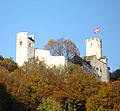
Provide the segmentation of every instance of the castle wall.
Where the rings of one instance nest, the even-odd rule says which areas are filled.
[[[107,57],[103,57],[99,59],[100,61],[106,63],[107,65]]]
[[[39,49],[35,49],[35,57],[37,58],[38,56],[39,59],[44,58],[46,58],[50,56],[50,51],[48,50]]]
[[[102,40],[98,38],[87,38],[86,41],[86,56],[89,56],[96,55],[96,56],[98,60],[101,56],[102,58]]]
[[[44,61],[46,65],[50,67],[57,66],[64,66],[66,64],[65,57],[63,56],[52,56],[50,55],[50,51],[49,50],[35,49],[35,55],[36,59],[38,57],[39,60]]]
[[[35,51],[34,46],[35,48],[34,44],[34,40],[33,39],[28,37],[27,42],[27,59],[34,57],[35,53]]]
[[[19,66],[23,65],[24,61],[28,60],[27,59],[27,46],[26,48],[27,44],[27,33],[25,32],[23,33],[19,33],[17,34],[17,38],[16,43],[17,41],[16,45],[17,43],[16,50],[16,62],[17,62]]]
[[[27,36],[29,36],[27,32],[19,32],[21,33],[17,33],[16,48],[16,61],[20,67],[21,66],[23,65],[25,61],[28,61],[28,59],[34,57],[34,39],[30,37]]]
[[[46,59],[46,64],[51,67],[55,66],[59,67],[57,66],[65,66],[66,63],[65,58],[64,56],[50,56],[50,57]]]
[[[95,70],[97,71],[99,78],[100,80],[101,78],[101,81],[105,82],[109,82],[109,70],[107,64],[101,61],[99,61],[95,56],[90,62],[90,63]]]

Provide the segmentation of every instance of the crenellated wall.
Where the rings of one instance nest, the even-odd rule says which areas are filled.
[[[86,41],[86,56],[89,56],[96,55],[97,59],[100,59],[98,58],[102,57],[102,40],[99,38],[87,38]]]

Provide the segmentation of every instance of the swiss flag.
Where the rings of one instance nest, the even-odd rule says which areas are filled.
[[[94,29],[94,34],[96,34],[100,32],[100,28],[98,27],[96,27],[95,31]]]

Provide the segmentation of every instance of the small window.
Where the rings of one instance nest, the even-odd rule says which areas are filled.
[[[100,71],[101,72],[102,72],[101,68]]]
[[[99,70],[96,66],[96,70],[98,71]]]
[[[91,46],[92,48],[92,44],[91,42]]]
[[[22,41],[20,41],[20,45],[22,45]]]
[[[98,75],[98,78],[101,79],[101,76]]]
[[[32,47],[32,45],[33,44],[29,43],[29,47]]]

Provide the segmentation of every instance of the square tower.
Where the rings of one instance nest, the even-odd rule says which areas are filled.
[[[86,56],[89,56],[96,55],[97,59],[101,58],[102,56],[102,40],[99,38],[87,38],[86,41]]]
[[[17,62],[19,66],[22,66],[26,60],[27,61],[29,60],[27,59],[34,57],[34,48],[35,50],[34,45],[35,41],[34,40],[34,35],[29,35],[28,32],[19,32],[18,34],[17,32],[16,46],[16,64]]]

